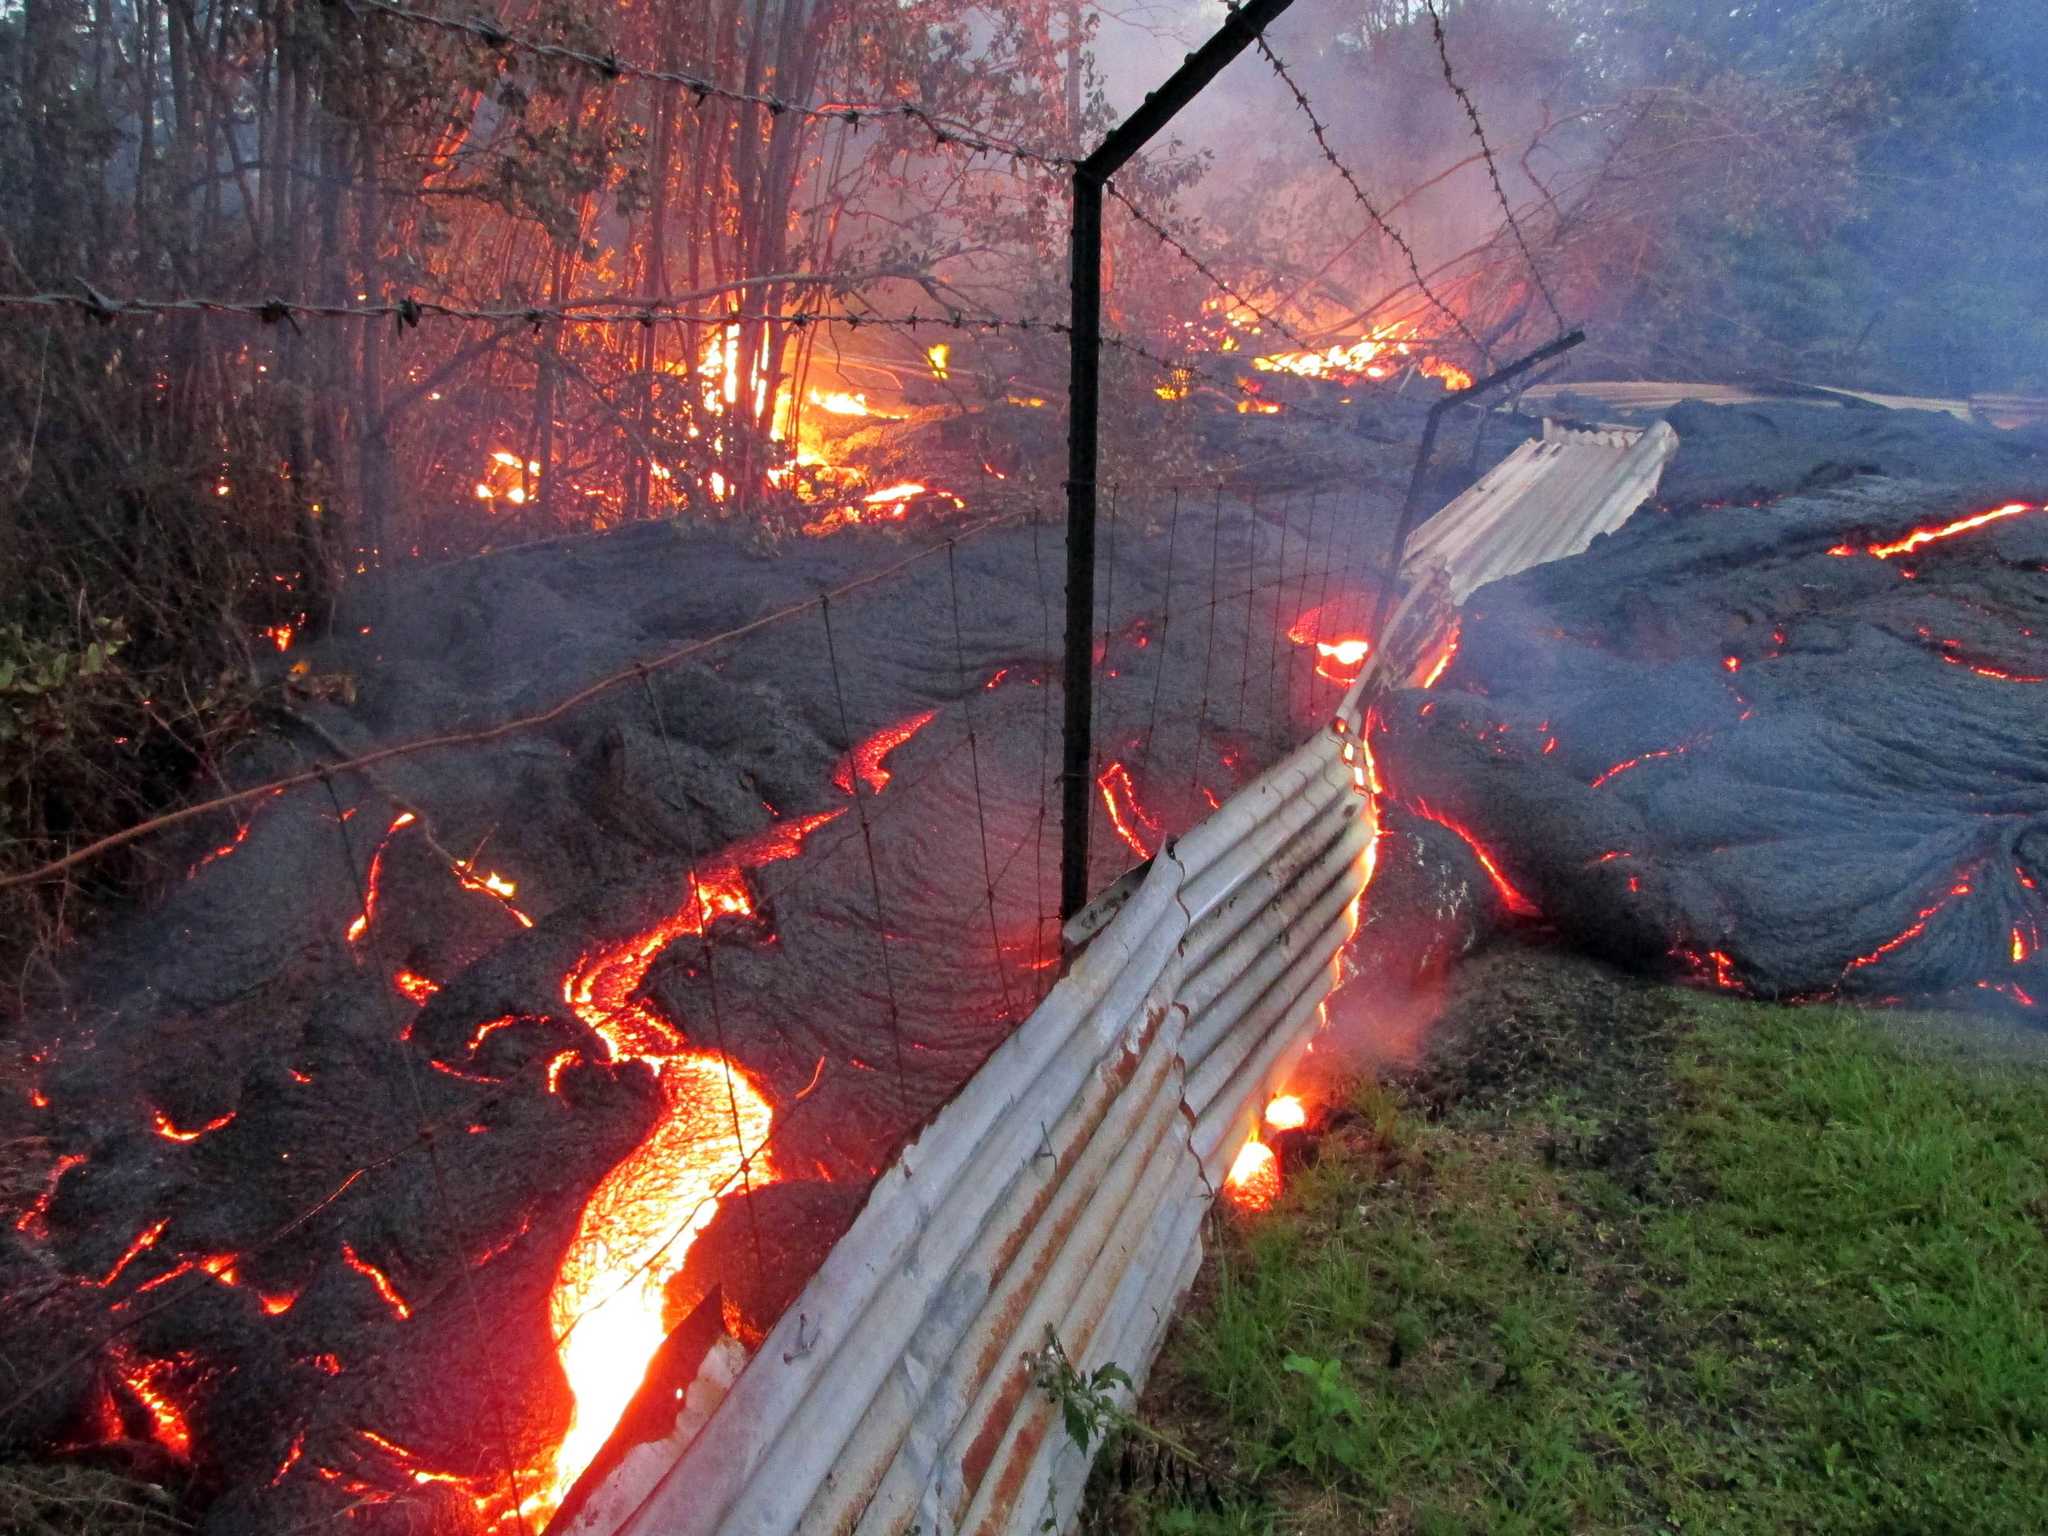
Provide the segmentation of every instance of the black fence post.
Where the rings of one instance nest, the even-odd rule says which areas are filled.
[[[1068,508],[1062,781],[1061,920],[1069,919],[1087,900],[1089,829],[1091,807],[1094,566],[1098,448],[1102,201],[1107,181],[1291,4],[1291,0],[1253,0],[1232,8],[1222,27],[1191,55],[1158,91],[1152,93],[1074,170],[1071,283]]]

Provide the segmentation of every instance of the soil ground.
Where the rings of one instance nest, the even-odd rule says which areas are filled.
[[[1203,1270],[1137,1408],[1099,1458],[1087,1528],[1150,1533],[2041,1532],[2048,1522],[2048,1039],[1961,1016],[1766,1006],[1651,984],[1547,947],[1500,944],[1460,967],[1418,1055],[1345,1083],[1291,1152],[1285,1191],[1270,1212],[1220,1214]]]

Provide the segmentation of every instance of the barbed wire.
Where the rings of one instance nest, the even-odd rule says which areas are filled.
[[[1321,154],[1342,179],[1374,225],[1386,235],[1403,255],[1416,287],[1435,309],[1441,312],[1491,365],[1494,359],[1491,351],[1464,319],[1429,287],[1411,243],[1384,216],[1347,165],[1339,158],[1329,140],[1327,126],[1319,117],[1307,96],[1262,33],[1254,35],[1254,44],[1291,95],[1308,122]]]
[[[816,120],[840,121],[857,130],[863,121],[906,120],[926,128],[937,144],[1016,159],[1067,172],[1080,162],[1072,155],[1004,140],[915,103],[805,103],[762,91],[751,91],[725,86],[691,71],[664,69],[629,61],[609,52],[602,54],[520,35],[486,18],[459,18],[416,9],[393,0],[343,0],[352,8],[366,9],[411,23],[478,39],[492,47],[576,65],[609,80],[636,79],[681,87],[693,93],[700,105],[710,97],[762,108],[774,116],[792,114]]]
[[[1475,103],[1455,76],[1448,52],[1446,36],[1436,0],[1424,0],[1424,6],[1430,18],[1436,48],[1446,84],[1462,104],[1480,148],[1493,189],[1512,237],[1561,336],[1570,329],[1530,249],[1502,182],[1494,154]]]
[[[1252,302],[1223,278],[1203,259],[1162,224],[1143,211],[1112,182],[1107,182],[1104,189],[1143,226],[1235,304],[1245,309],[1304,351],[1315,352],[1319,350],[1316,346]]]

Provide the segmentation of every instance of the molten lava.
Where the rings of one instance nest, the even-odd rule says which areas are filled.
[[[880,794],[894,776],[884,765],[884,760],[916,735],[936,717],[936,710],[927,710],[906,720],[878,731],[855,746],[836,766],[832,782],[842,793],[853,794],[856,774],[872,794]]]
[[[1264,1113],[1265,1125],[1278,1132],[1302,1128],[1307,1123],[1307,1112],[1301,1098],[1290,1094],[1275,1096],[1267,1105]]]
[[[1335,622],[1337,616],[1328,611],[1333,605],[1321,605],[1304,612],[1287,631],[1286,637],[1291,644],[1313,647],[1317,657],[1316,675],[1346,686],[1354,679],[1371,650],[1371,642],[1361,635],[1348,634],[1324,639],[1325,626]]]
[[[1145,811],[1139,802],[1128,769],[1120,762],[1112,761],[1098,778],[1097,783],[1112,825],[1118,836],[1140,861],[1153,856],[1136,829],[1141,826],[1157,837],[1161,825]],[[1119,793],[1124,805],[1119,805]]]
[[[648,1138],[610,1171],[589,1200],[557,1275],[550,1306],[557,1353],[575,1406],[540,1503],[549,1511],[557,1507],[606,1441],[643,1381],[648,1365],[677,1320],[667,1314],[667,1287],[682,1268],[695,1237],[715,1216],[718,1199],[736,1179],[765,1183],[777,1177],[767,1150],[774,1114],[765,1096],[746,1073],[719,1054],[690,1047],[679,1028],[638,992],[654,960],[676,939],[703,935],[715,917],[754,911],[744,870],[796,856],[808,835],[844,812],[834,811],[784,823],[735,845],[688,874],[674,910],[634,937],[584,955],[563,979],[567,1007],[604,1043],[609,1062],[637,1061],[652,1070],[662,1098],[662,1117]]]
[[[161,1109],[152,1111],[156,1134],[167,1140],[182,1143],[195,1142],[207,1134],[225,1127],[236,1118],[236,1111],[230,1111],[210,1121],[188,1130],[178,1128]]]
[[[1418,798],[1411,802],[1410,809],[1417,815],[1450,831],[1464,841],[1491,881],[1507,909],[1516,916],[1531,918],[1540,916],[1540,909],[1511,883],[1492,855],[1470,831]]]
[[[1257,1213],[1269,1210],[1279,1197],[1281,1184],[1278,1162],[1271,1148],[1257,1139],[1246,1142],[1233,1162],[1225,1181],[1225,1194],[1240,1210]]]
[[[1837,556],[1847,556],[1862,552],[1879,559],[1888,559],[2005,519],[2041,510],[2037,505],[2014,502],[1941,525],[1915,529],[1899,540],[1868,545],[1861,551],[1848,544],[1834,546],[1827,553]]]

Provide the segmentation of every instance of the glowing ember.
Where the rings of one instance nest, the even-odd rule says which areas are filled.
[[[1306,1109],[1301,1099],[1293,1095],[1280,1095],[1271,1100],[1266,1107],[1264,1117],[1267,1126],[1277,1131],[1287,1131],[1301,1128],[1307,1121]]]
[[[1465,842],[1488,876],[1509,912],[1522,917],[1535,917],[1541,915],[1538,907],[1511,883],[1489,851],[1466,829],[1418,798],[1411,807],[1415,814],[1449,830]]]
[[[409,1320],[412,1314],[411,1308],[395,1288],[386,1273],[379,1267],[362,1258],[350,1244],[344,1242],[341,1249],[343,1260],[349,1267],[368,1280],[381,1298],[400,1321]]]
[[[1256,1139],[1245,1143],[1232,1164],[1225,1181],[1225,1194],[1240,1210],[1257,1213],[1269,1210],[1279,1197],[1281,1185],[1278,1163],[1270,1147]]]
[[[916,735],[937,716],[935,709],[926,711],[875,733],[860,743],[840,761],[835,769],[832,782],[842,793],[853,794],[856,774],[872,794],[880,794],[894,775],[883,765],[886,758]]]
[[[1118,836],[1140,860],[1151,858],[1151,852],[1137,832],[1137,827],[1142,826],[1156,836],[1160,833],[1160,824],[1145,812],[1138,800],[1130,774],[1123,764],[1112,761],[1098,778],[1097,782],[1112,825]],[[1124,806],[1118,804],[1119,792]]]
[[[453,871],[459,883],[466,889],[488,895],[499,901],[507,913],[522,927],[530,928],[534,926],[532,918],[511,903],[517,892],[517,884],[489,871],[479,872],[475,867],[475,860],[457,861],[453,866]]]
[[[207,1134],[225,1127],[236,1118],[236,1111],[230,1111],[208,1122],[190,1130],[179,1129],[161,1109],[152,1111],[156,1134],[167,1140],[183,1143],[195,1142]]]
[[[942,381],[947,379],[949,374],[950,344],[938,343],[926,349],[926,358],[932,374],[935,378]]]
[[[1886,559],[1918,549],[1928,544],[1968,532],[1995,522],[2041,509],[2031,504],[2014,502],[1939,526],[1915,529],[1903,538],[1896,541],[1869,545],[1862,552],[1880,559]],[[1830,549],[1828,553],[1837,557],[1859,553],[1852,545],[1843,544]]]
[[[294,627],[289,624],[278,624],[263,629],[260,633],[271,642],[280,653],[287,651],[290,647],[294,636]]]

